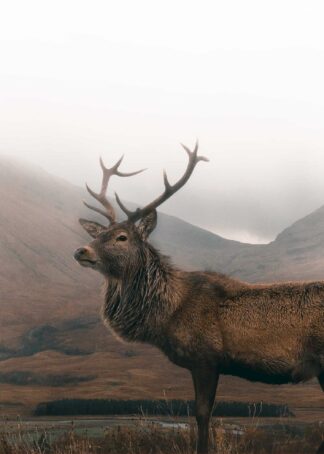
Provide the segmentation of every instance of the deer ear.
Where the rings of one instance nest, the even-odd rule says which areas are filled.
[[[142,239],[146,240],[155,228],[157,224],[157,212],[154,208],[153,210],[149,212],[146,216],[143,217],[137,227],[137,229]]]
[[[95,238],[101,233],[106,230],[108,229],[102,225],[98,223],[93,221],[89,221],[81,218],[80,220],[79,218],[79,222],[84,229],[85,229],[88,234],[94,238]]]

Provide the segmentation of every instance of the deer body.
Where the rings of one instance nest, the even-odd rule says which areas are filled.
[[[229,374],[255,381],[276,384],[305,381],[316,376],[324,392],[324,282],[262,285],[251,285],[214,272],[188,272],[177,269],[148,242],[147,238],[154,228],[157,220],[155,208],[182,186],[188,179],[198,161],[206,159],[197,156],[197,145],[193,153],[187,149],[189,160],[186,174],[172,187],[164,175],[165,192],[145,208],[132,213],[125,208],[117,196],[117,201],[128,216],[128,221],[115,223],[115,214],[105,195],[110,175],[131,176],[118,171],[119,161],[112,169],[106,169],[101,161],[104,175],[101,191],[98,195],[88,188],[89,192],[105,206],[107,214],[96,207],[89,207],[106,216],[110,222],[110,227],[105,227],[92,221],[80,220],[81,224],[94,239],[89,245],[76,251],[75,257],[81,265],[95,269],[104,275],[106,282],[106,292],[102,313],[105,323],[119,336],[128,341],[144,342],[156,346],[166,354],[171,361],[191,372],[195,391],[198,432],[197,453],[202,454],[208,453],[208,429],[218,381],[219,374]]]
[[[167,333],[172,352],[164,351],[177,364],[190,368],[201,362],[208,362],[211,366],[215,366],[220,373],[234,375],[252,380],[276,384],[303,381],[319,375],[324,368],[324,284],[319,287],[318,283],[289,287],[289,293],[285,296],[279,294],[283,287],[273,286],[259,288],[242,284],[224,291],[220,296],[219,275],[201,276],[203,288],[194,289],[188,304],[184,302],[170,322]]]
[[[203,362],[217,368],[219,373],[239,376],[251,380],[277,384],[291,382],[295,383],[317,377],[324,368],[324,283],[319,282],[302,284],[249,285],[216,273],[186,272],[176,270],[168,263],[159,264],[160,255],[155,252],[155,267],[148,263],[136,269],[133,279],[128,271],[126,281],[108,283],[103,313],[104,320],[118,335],[126,340],[150,343],[162,350],[174,364],[190,369]],[[155,250],[150,246],[150,253]]]

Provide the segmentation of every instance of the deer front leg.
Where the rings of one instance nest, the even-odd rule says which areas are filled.
[[[207,367],[200,367],[202,368],[197,368],[191,371],[192,375],[195,392],[196,416],[198,431],[197,454],[207,454],[208,452],[209,425],[210,417],[212,412],[219,375],[217,370]]]

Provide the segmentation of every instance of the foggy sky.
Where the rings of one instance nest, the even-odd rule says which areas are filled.
[[[86,181],[96,189],[100,177],[99,154],[108,165],[125,153],[123,167],[125,171],[146,167],[150,170],[131,179],[112,181],[112,191],[117,190],[121,198],[144,204],[162,191],[162,169],[166,167],[171,181],[179,177],[186,166],[186,155],[179,145],[180,141],[191,147],[199,137],[201,153],[210,159],[210,163],[200,163],[184,189],[161,207],[162,211],[175,215],[227,237],[244,241],[263,242],[272,240],[283,228],[324,204],[324,89],[324,33],[322,25],[323,7],[321,2],[276,1],[174,2],[122,1],[118,2],[58,1],[54,2],[13,0],[0,8],[0,154],[11,155],[36,163],[48,171],[79,185]]]

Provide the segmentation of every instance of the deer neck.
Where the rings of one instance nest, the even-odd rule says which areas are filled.
[[[130,341],[138,341],[158,344],[162,334],[170,318],[179,305],[181,298],[181,277],[179,272],[162,256],[150,246],[143,252],[137,266],[127,270],[122,279],[108,279],[103,315],[104,319],[119,336]]]

